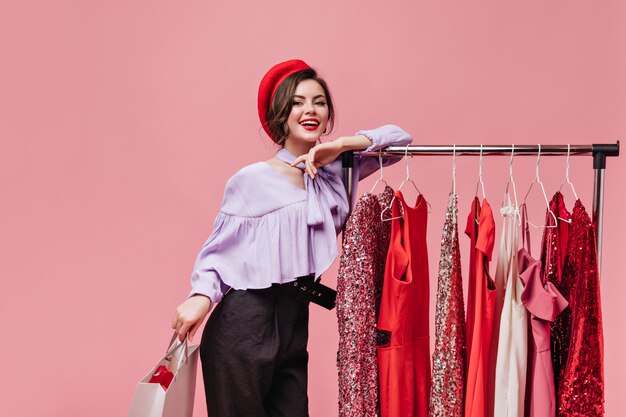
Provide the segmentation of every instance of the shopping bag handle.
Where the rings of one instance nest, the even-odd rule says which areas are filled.
[[[183,361],[187,361],[188,357],[188,349],[187,338],[184,339],[184,341],[179,343],[180,344],[175,344],[178,334],[176,330],[171,338],[170,342],[166,351],[165,358],[166,360],[171,361],[173,353],[182,346],[184,346],[184,354],[182,363]]]

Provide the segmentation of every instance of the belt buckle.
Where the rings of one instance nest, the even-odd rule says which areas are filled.
[[[297,292],[296,296],[296,300],[299,302],[309,302],[310,300],[310,289],[307,282],[302,282],[305,280],[298,280],[295,282],[296,292]]]

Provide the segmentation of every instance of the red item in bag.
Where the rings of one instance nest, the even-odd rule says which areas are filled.
[[[153,374],[149,382],[152,383],[158,383],[162,386],[164,390],[167,390],[174,376],[172,372],[167,369],[164,365],[160,365]]]

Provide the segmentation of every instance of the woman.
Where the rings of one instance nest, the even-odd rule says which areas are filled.
[[[340,153],[350,150],[375,150],[391,145],[402,146],[411,142],[411,137],[402,129],[389,125],[319,144],[322,135],[333,130],[334,109],[327,84],[302,60],[290,60],[272,67],[261,81],[258,100],[259,115],[264,131],[281,147],[273,158],[246,166],[229,179],[220,211],[215,221],[214,229],[198,255],[191,279],[192,289],[189,298],[176,309],[171,322],[181,341],[187,336],[190,341],[214,303],[218,303],[205,326],[200,348],[209,417],[244,416],[285,416],[296,417],[308,415],[307,380],[308,299],[298,292],[298,288],[306,288],[327,269],[337,256],[337,236],[347,218],[349,207],[342,179]],[[364,178],[378,168],[378,158],[356,157],[354,169],[354,181]],[[385,158],[384,164],[396,163],[399,158]]]

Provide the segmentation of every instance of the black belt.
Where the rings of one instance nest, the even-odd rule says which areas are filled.
[[[335,303],[337,292],[331,288],[320,283],[320,277],[316,281],[313,275],[298,277],[296,281],[283,284],[276,284],[272,285],[283,291],[295,295],[297,301],[304,303],[309,302],[319,305],[331,311],[335,307]]]

